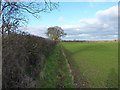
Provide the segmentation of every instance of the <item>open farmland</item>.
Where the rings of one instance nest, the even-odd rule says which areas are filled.
[[[118,43],[116,42],[63,42],[62,44],[64,48],[64,52],[66,53],[67,59],[68,59],[73,72],[74,77],[76,85],[76,87],[80,87],[95,88],[107,88],[105,87],[112,88],[117,88],[118,86]]]

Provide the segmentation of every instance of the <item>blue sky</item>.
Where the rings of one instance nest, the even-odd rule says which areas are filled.
[[[106,40],[117,39],[117,26],[115,26],[115,28],[113,24],[117,24],[115,22],[117,22],[117,7],[115,7],[119,4],[116,2],[61,2],[59,3],[60,7],[59,8],[55,10],[50,13],[41,13],[41,15],[40,19],[37,19],[30,15],[28,15],[30,20],[28,26],[28,31],[32,34],[34,34],[40,36],[46,37],[44,33],[45,33],[48,27],[53,26],[60,26],[64,29],[67,34],[67,36],[61,39],[70,40],[75,40],[73,39],[80,40]],[[100,32],[100,28],[102,28],[101,32],[102,33],[98,33],[96,32]],[[113,16],[111,16],[111,13],[114,12],[115,12],[115,14],[113,13]],[[93,26],[97,26],[93,28],[95,30],[91,29]],[[106,27],[103,28],[102,27],[106,25]],[[110,25],[111,27],[107,27],[108,24],[108,26]],[[112,27],[111,25],[113,25],[113,27]],[[107,32],[106,33],[106,34],[103,33]],[[114,35],[112,34],[113,32],[114,34]],[[111,22],[110,24],[109,21]],[[110,21],[115,21],[113,22]],[[94,34],[91,34],[92,33]]]

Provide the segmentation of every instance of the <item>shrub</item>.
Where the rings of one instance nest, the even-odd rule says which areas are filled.
[[[2,76],[3,80],[3,88],[14,88],[21,87],[23,88],[34,87],[39,83],[40,83],[36,78],[37,74],[38,76],[44,64],[45,58],[50,52],[54,47],[56,44],[56,42],[51,40],[47,40],[43,38],[30,35],[15,34],[11,34],[11,35],[3,37],[3,44],[2,49],[3,49],[2,53],[3,57],[2,56],[3,68]]]

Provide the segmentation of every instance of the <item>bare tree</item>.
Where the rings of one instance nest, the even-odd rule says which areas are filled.
[[[47,32],[46,34],[50,39],[57,40],[61,40],[59,39],[67,34],[63,32],[65,31],[60,27],[56,26],[54,27],[49,27]]]
[[[52,2],[49,0],[43,0],[43,2],[9,2],[9,0],[6,0],[0,4],[3,6],[1,6],[2,16],[1,14],[2,26],[2,35],[5,31],[6,32],[9,34],[12,30],[12,32],[15,31],[17,31],[15,30],[19,28],[17,27],[24,25],[28,23],[28,15],[32,15],[37,18],[39,18],[42,11],[43,12],[49,12],[55,9],[59,6],[58,3],[54,2]]]

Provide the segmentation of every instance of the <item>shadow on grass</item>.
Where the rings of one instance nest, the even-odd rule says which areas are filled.
[[[110,71],[109,76],[108,74],[108,78],[106,82],[106,87],[111,88],[118,88],[118,75],[114,68],[113,67]]]
[[[71,71],[72,69],[72,74],[74,78],[74,84],[75,88],[88,88],[89,86],[88,80],[84,77],[82,72],[81,72],[79,68],[74,61],[73,57],[71,55],[72,53],[68,50],[62,46],[63,50],[66,55],[66,57],[68,61],[68,62],[70,65]]]

